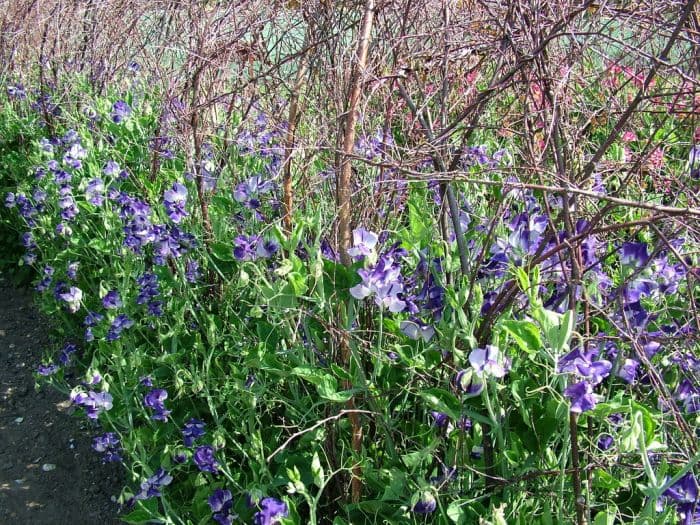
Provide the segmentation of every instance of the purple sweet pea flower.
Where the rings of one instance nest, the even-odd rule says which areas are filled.
[[[256,251],[257,256],[265,258],[269,258],[279,251],[280,246],[275,240],[269,239],[268,240],[258,239]]]
[[[560,358],[557,364],[557,368],[560,373],[569,373],[574,374],[589,381],[592,385],[596,385],[602,382],[604,378],[608,376],[612,367],[612,363],[603,359],[595,361],[592,360],[593,356],[598,352],[595,350],[584,353],[578,347]]]
[[[52,282],[52,278],[50,277],[46,277],[41,280],[37,284],[34,289],[38,292],[43,292],[45,291],[51,286]]]
[[[119,175],[121,169],[118,163],[110,159],[105,165],[102,170],[102,171],[105,176],[112,177]]]
[[[44,190],[40,188],[36,188],[32,193],[32,197],[37,204],[43,203],[46,199],[48,195]]]
[[[464,370],[460,370],[454,380],[454,383],[456,387],[468,396],[476,396],[482,393],[485,384],[480,374],[476,373],[474,369],[468,369]]]
[[[106,341],[115,341],[119,339],[123,330],[131,327],[134,323],[134,321],[130,319],[124,314],[119,314],[112,322],[106,336]]]
[[[191,447],[195,440],[205,435],[205,423],[202,421],[195,418],[192,418],[185,424],[182,430],[184,445],[187,447]]]
[[[74,280],[77,278],[77,272],[79,268],[79,262],[70,262],[67,266],[66,274],[69,279]]]
[[[688,161],[689,174],[694,180],[700,179],[700,144],[696,144],[691,147],[689,152]]]
[[[436,500],[432,492],[428,491],[422,491],[419,499],[413,507],[412,510],[415,514],[427,515],[432,513],[436,510],[437,504]]]
[[[256,209],[260,207],[260,202],[258,197],[269,192],[273,189],[273,183],[270,181],[264,181],[260,175],[254,175],[245,181],[237,185],[234,194],[234,199],[239,202],[243,203],[247,208]]]
[[[399,265],[395,259],[396,253],[385,253],[379,259],[375,265],[368,268],[359,269],[357,273],[362,279],[361,283],[350,288],[350,294],[355,298],[360,300],[374,295],[375,304],[381,308],[386,308],[393,313],[402,312],[408,304],[400,297],[404,292],[404,287]]]
[[[221,525],[231,525],[233,521],[237,517],[235,514],[231,515],[231,509],[233,504],[231,492],[228,490],[216,489],[212,495],[208,499],[208,503],[213,513],[212,518]]]
[[[90,391],[87,393],[79,392],[71,395],[71,399],[73,403],[83,407],[85,409],[87,417],[91,419],[97,419],[102,412],[110,410],[113,405],[113,398],[108,392],[98,392]]]
[[[39,145],[42,151],[43,152],[48,154],[51,155],[54,153],[54,145],[50,140],[46,138],[42,138],[39,142]]]
[[[28,249],[33,249],[37,247],[36,242],[35,244],[34,238],[31,232],[27,232],[21,235],[21,242],[24,247]]]
[[[96,325],[105,318],[103,315],[89,310],[82,324],[87,327],[91,327]]]
[[[646,243],[636,242],[627,242],[622,244],[620,255],[620,261],[622,264],[638,268],[647,263],[649,259],[648,247]]]
[[[378,235],[363,228],[358,228],[353,231],[353,247],[348,250],[349,255],[358,259],[362,257],[371,255],[376,247],[378,240]]]
[[[117,290],[110,290],[102,299],[102,304],[105,309],[116,309],[122,307],[123,303]]]
[[[578,413],[593,409],[597,403],[595,396],[593,394],[593,389],[591,384],[586,381],[582,381],[571,385],[565,389],[564,394],[571,402],[571,412]]]
[[[201,275],[199,268],[199,264],[195,259],[190,259],[186,261],[186,266],[185,277],[188,283],[196,283]]]
[[[677,512],[684,525],[692,525],[696,523],[697,513],[699,487],[697,479],[692,472],[688,472],[662,494],[662,496],[666,501],[670,500],[675,503]],[[659,500],[657,507],[661,506],[661,511],[663,506]]]
[[[69,146],[75,143],[80,142],[80,137],[76,130],[70,129],[61,137],[60,141],[64,146]]]
[[[96,206],[101,206],[104,201],[104,194],[105,188],[104,181],[100,178],[95,178],[90,181],[87,186],[85,191],[85,195],[88,201],[92,204]]]
[[[117,462],[121,462],[122,459],[119,453],[120,449],[120,439],[112,432],[108,432],[103,435],[97,436],[93,439],[92,449],[103,454],[102,459],[102,463]]]
[[[183,185],[181,183],[175,182],[171,188],[171,189],[165,191],[163,197],[165,209],[170,219],[177,224],[181,222],[188,214],[185,209],[187,198],[187,188]]]
[[[508,239],[508,245],[515,253],[515,260],[519,260],[519,257],[535,254],[543,238],[543,234],[547,227],[549,218],[545,215],[530,215],[527,213],[522,213],[514,218],[511,222],[510,227],[512,232]]]
[[[147,272],[137,278],[137,283],[141,287],[135,303],[140,305],[145,304],[159,296],[160,292],[159,290],[158,279],[156,275],[152,273]]]
[[[204,445],[202,446],[196,447],[195,451],[193,455],[193,459],[198,468],[203,472],[210,472],[214,474],[219,474],[219,464],[214,455],[214,448],[210,445]]]
[[[253,515],[253,523],[256,525],[273,525],[279,523],[280,520],[287,517],[289,513],[288,508],[285,502],[274,498],[269,497],[261,500],[257,505],[260,510]]]
[[[131,114],[131,109],[127,103],[122,100],[118,100],[113,104],[111,114],[112,121],[118,124],[122,122],[128,118]]]
[[[173,478],[161,467],[150,477],[144,482],[141,485],[139,493],[134,496],[134,499],[143,500],[153,497],[157,497],[161,496],[161,488],[168,485],[172,482]]]
[[[59,194],[58,205],[61,210],[61,218],[68,221],[73,219],[79,214],[79,210],[75,201],[72,195],[70,186],[64,186],[59,189]]]
[[[40,364],[37,368],[37,373],[42,376],[46,377],[55,374],[59,369],[58,365],[53,363],[47,364],[49,365],[44,364]]]
[[[487,345],[485,349],[477,348],[470,352],[469,361],[476,374],[483,377],[492,376],[498,378],[504,377],[510,368],[510,363],[508,357],[502,357],[498,348],[492,345]]]
[[[233,255],[237,260],[242,261],[255,260],[257,256],[257,245],[259,241],[259,237],[254,235],[252,236],[239,235],[234,241]]]
[[[435,334],[435,329],[430,325],[424,323],[418,319],[412,320],[405,320],[400,323],[400,329],[402,333],[411,339],[416,340],[421,339],[426,343],[430,341]]]
[[[434,421],[433,423],[435,427],[441,428],[445,428],[449,425],[450,420],[448,415],[437,411],[431,411],[430,414]]]
[[[23,84],[19,83],[14,83],[16,84],[11,84],[7,86],[7,93],[9,98],[17,100],[22,100],[26,99],[26,90]]]
[[[72,235],[72,230],[69,226],[64,223],[60,223],[56,226],[55,230],[56,234],[63,237],[68,237]]]
[[[614,442],[614,440],[612,436],[608,434],[602,434],[597,441],[597,445],[598,449],[602,451],[606,451],[610,449]]]
[[[76,142],[70,146],[63,156],[63,163],[71,168],[76,169],[80,169],[82,166],[82,162],[87,156],[87,151],[79,144],[81,143]]]
[[[618,376],[628,383],[632,384],[635,382],[637,370],[639,364],[638,360],[626,358],[622,364],[617,374]]]
[[[66,343],[61,350],[59,354],[59,361],[65,366],[69,364],[72,358],[72,356],[77,350],[77,346],[73,343]]]
[[[66,292],[58,294],[60,299],[67,303],[68,309],[71,313],[75,313],[79,310],[82,298],[82,290],[76,287],[71,286]]]
[[[151,419],[161,421],[167,421],[167,418],[171,411],[166,409],[164,403],[168,396],[167,390],[161,389],[154,389],[144,396],[144,405],[155,412],[151,415]]]

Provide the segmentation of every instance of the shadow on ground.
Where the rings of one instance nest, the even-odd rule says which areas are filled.
[[[102,465],[99,454],[91,450],[92,437],[100,432],[85,420],[70,415],[72,408],[64,395],[48,387],[35,391],[33,373],[46,350],[50,348],[49,327],[31,305],[31,292],[15,289],[6,275],[0,274],[0,523],[28,525],[69,525],[118,524],[118,505],[113,501],[118,497],[125,480],[120,465]]]

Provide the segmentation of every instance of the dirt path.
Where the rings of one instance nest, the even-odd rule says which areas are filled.
[[[87,421],[68,415],[69,405],[63,395],[47,387],[36,393],[32,375],[49,345],[48,329],[31,305],[31,293],[12,287],[7,276],[0,273],[0,524],[37,525],[98,525],[122,523],[116,517],[118,508],[111,498],[118,496],[123,483],[122,467],[112,464],[103,466],[98,453],[91,450],[92,437],[97,433],[96,429],[89,429]]]

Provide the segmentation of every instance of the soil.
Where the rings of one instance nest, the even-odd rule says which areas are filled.
[[[13,287],[8,275],[0,273],[0,524],[39,525],[108,525],[122,523],[117,516],[119,508],[115,501],[124,485],[123,467],[117,464],[102,464],[100,455],[91,449],[92,438],[102,432],[84,418],[70,415],[73,410],[66,396],[47,385],[36,390],[33,374],[45,351],[60,346],[49,339],[50,326],[32,306],[32,292]]]

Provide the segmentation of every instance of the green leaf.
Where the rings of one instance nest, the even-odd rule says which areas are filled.
[[[454,501],[449,504],[446,511],[448,518],[454,523],[461,525],[465,524],[467,517],[466,513],[464,509],[464,503],[459,501]]]
[[[457,398],[452,394],[445,390],[437,388],[431,388],[419,393],[419,396],[425,400],[429,404],[432,409],[447,414],[452,420],[458,420],[461,416],[461,404]]]
[[[604,511],[602,511],[596,514],[592,525],[614,525],[617,513],[617,509],[609,507]]]
[[[323,382],[324,374],[317,369],[309,366],[300,366],[292,369],[291,372],[292,374],[307,380],[315,385],[319,385]]]
[[[610,491],[618,489],[626,486],[620,481],[609,473],[602,469],[595,469],[593,472],[593,487],[601,489]]]
[[[317,452],[314,453],[311,464],[311,471],[313,476],[314,482],[318,488],[323,487],[325,479],[324,470],[322,466]]]
[[[216,242],[211,245],[212,253],[214,257],[221,261],[234,261],[233,250],[232,246],[226,243]]]
[[[304,295],[308,289],[306,282],[306,276],[298,272],[292,272],[287,275],[287,279],[289,283],[289,287],[295,296],[299,297]],[[285,285],[285,290],[289,289]]]
[[[619,444],[619,448],[621,452],[626,453],[636,452],[639,448],[639,441],[645,429],[644,426],[644,419],[641,411],[635,411],[633,414],[631,425],[621,433]]]
[[[504,329],[513,339],[523,351],[531,355],[536,353],[542,346],[539,328],[533,323],[529,321],[507,320],[500,323]]]

